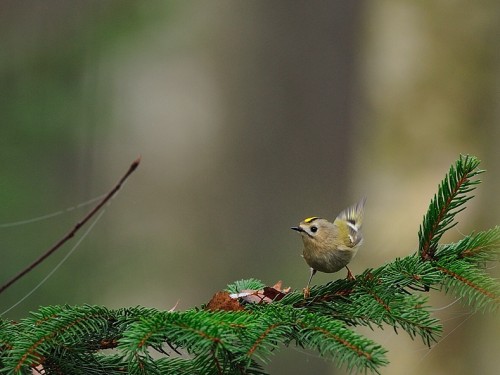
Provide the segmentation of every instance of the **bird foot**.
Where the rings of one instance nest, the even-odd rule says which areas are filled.
[[[347,276],[346,278],[348,278],[346,279],[352,281],[356,279],[354,275],[351,273],[350,269],[347,268],[348,271]]]
[[[306,299],[310,297],[310,288],[308,287],[304,288],[303,291],[304,299]]]

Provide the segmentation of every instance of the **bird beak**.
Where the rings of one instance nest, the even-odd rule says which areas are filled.
[[[304,232],[304,230],[300,227],[291,227],[292,230],[294,230],[298,232]]]

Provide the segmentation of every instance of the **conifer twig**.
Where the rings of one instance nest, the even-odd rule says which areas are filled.
[[[474,177],[485,171],[476,169],[481,162],[475,157],[467,155],[465,156],[461,155],[455,164],[451,166],[449,172],[441,183],[438,188],[438,192],[431,201],[428,211],[419,230],[419,253],[423,260],[433,260],[440,239],[444,232],[450,229],[458,223],[454,219],[455,215],[465,209],[464,204],[474,196],[466,196],[466,194],[474,190],[476,185],[480,184],[481,180],[473,180]]]
[[[28,273],[40,264],[76,234],[78,230],[88,222],[118,191],[126,180],[136,169],[140,163],[141,159],[139,156],[137,159],[133,161],[126,173],[122,176],[116,185],[109,192],[81,221],[77,222],[71,230],[61,239],[28,266],[0,287],[0,294],[7,289],[22,277]]]

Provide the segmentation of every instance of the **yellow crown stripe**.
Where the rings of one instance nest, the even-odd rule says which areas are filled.
[[[308,217],[310,218],[306,218],[304,221],[305,223],[309,223],[319,218],[317,217]]]

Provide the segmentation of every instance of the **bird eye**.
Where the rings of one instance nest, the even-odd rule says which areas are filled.
[[[313,226],[309,229],[312,230],[310,231],[314,233],[318,231],[316,230],[319,229],[315,226]]]

